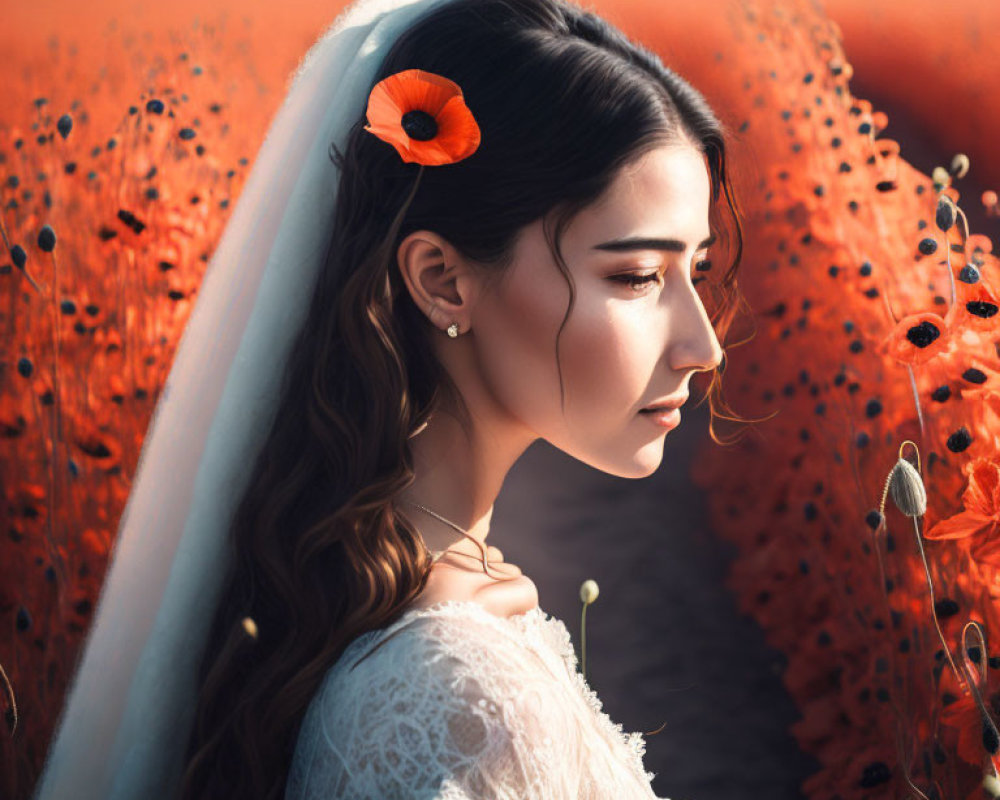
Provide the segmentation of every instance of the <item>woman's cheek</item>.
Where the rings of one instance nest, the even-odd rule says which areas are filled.
[[[554,291],[539,291],[537,283],[511,282],[485,313],[482,349],[479,359],[488,366],[483,377],[490,390],[511,413],[532,427],[545,423],[551,407],[558,409],[559,397],[559,378],[556,365],[554,343],[566,304],[559,306],[558,293]]]
[[[562,339],[560,349],[567,389],[567,413],[576,410],[591,418],[614,418],[627,411],[637,399],[632,397],[638,391],[635,384],[639,370],[635,363],[637,342],[635,340],[638,329],[634,314],[625,309],[616,309],[606,300],[577,304]]]

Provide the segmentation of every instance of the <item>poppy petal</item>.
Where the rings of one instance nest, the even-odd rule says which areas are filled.
[[[970,471],[969,482],[963,494],[963,502],[966,509],[983,515],[995,517],[1000,511],[998,507],[998,485],[1000,485],[1000,464],[985,458],[981,458],[974,462]]]
[[[997,537],[997,529],[993,525],[986,533],[986,535],[978,538],[973,544],[970,554],[975,561],[979,563],[985,563],[995,568],[1000,567],[1000,538]]]
[[[949,518],[942,520],[923,535],[925,539],[934,540],[957,539],[968,537],[980,532],[993,523],[993,520],[970,511],[964,511]]]
[[[455,160],[461,160],[472,154],[478,147],[481,141],[481,132],[475,119],[469,111],[462,97],[452,97],[440,111],[437,118],[441,132],[442,145],[452,154]]]
[[[411,142],[411,151],[414,156],[414,160],[420,163],[433,166],[447,164],[454,160],[449,152],[444,149],[438,140],[439,136],[427,141]]]
[[[393,120],[397,121],[402,115],[399,100],[391,93],[384,88],[376,86],[370,95],[367,112],[370,124],[390,125]]]
[[[400,72],[390,75],[376,86],[380,94],[393,104],[401,116],[410,110],[419,109],[435,115],[448,99],[460,91],[455,83],[440,76],[417,69]]]
[[[407,97],[408,105],[404,108],[404,112],[415,109],[420,109],[436,117],[444,106],[455,97],[462,94],[457,84],[450,80],[434,74],[420,70],[415,70],[416,75],[407,89],[408,93]]]

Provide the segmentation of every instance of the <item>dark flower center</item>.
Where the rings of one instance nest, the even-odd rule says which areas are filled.
[[[924,348],[928,346],[941,335],[938,328],[927,320],[921,322],[916,326],[909,328],[906,334],[907,339],[918,348]]]
[[[434,138],[438,132],[438,125],[433,116],[427,112],[416,108],[403,115],[401,123],[403,129],[411,139],[426,141]]]

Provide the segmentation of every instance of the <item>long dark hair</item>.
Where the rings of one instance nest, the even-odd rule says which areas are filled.
[[[183,798],[281,798],[301,720],[323,677],[355,636],[391,624],[425,586],[431,563],[411,523],[394,507],[394,498],[414,480],[409,437],[429,417],[446,392],[461,410],[461,399],[428,344],[429,322],[411,300],[393,258],[402,239],[416,229],[434,230],[494,277],[509,265],[519,230],[539,219],[553,224],[549,246],[571,289],[564,324],[573,306],[573,283],[558,246],[563,232],[576,213],[604,193],[620,168],[656,146],[691,143],[708,157],[714,219],[723,194],[734,224],[735,256],[724,274],[712,269],[699,290],[721,342],[743,300],[735,279],[743,248],[740,215],[725,168],[725,130],[699,92],[605,20],[563,0],[452,0],[426,14],[395,41],[374,80],[415,67],[456,80],[482,131],[482,144],[472,156],[455,164],[426,167],[404,162],[392,147],[364,130],[365,109],[360,107],[344,151],[330,152],[341,173],[331,249],[285,372],[277,418],[266,436],[230,530],[231,563],[202,662],[194,728],[188,744],[182,791]],[[718,416],[720,367],[707,390],[714,418]],[[257,624],[255,638],[240,623],[249,616]],[[721,226],[715,226],[723,245],[731,241]]]

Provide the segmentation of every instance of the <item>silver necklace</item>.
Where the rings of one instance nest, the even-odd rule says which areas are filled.
[[[442,522],[448,525],[467,538],[473,541],[481,551],[483,567],[484,571],[489,575],[489,567],[486,550],[482,543],[466,531],[456,524],[430,509],[418,503],[410,501],[411,505],[433,516]],[[449,550],[437,551],[432,551],[428,549],[432,556],[435,562],[447,552],[454,552]]]

